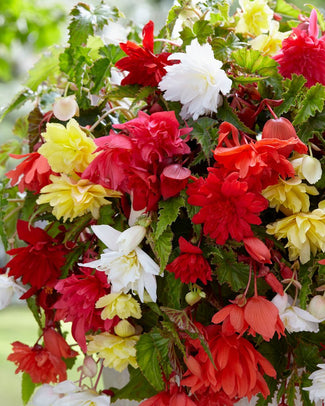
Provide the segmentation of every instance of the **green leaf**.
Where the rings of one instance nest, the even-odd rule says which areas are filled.
[[[99,92],[100,89],[105,86],[105,81],[110,75],[111,66],[110,62],[108,58],[101,58],[96,61],[92,67],[90,73],[94,79],[94,83],[92,88],[92,92],[95,93]]]
[[[203,117],[195,121],[189,121],[188,125],[194,129],[191,132],[191,138],[195,138],[201,146],[203,152],[205,156],[208,161],[212,156],[212,149],[216,146],[217,140],[217,130],[216,126],[219,125],[217,121],[211,118],[207,117]]]
[[[244,43],[240,41],[238,37],[232,32],[231,32],[225,37],[213,37],[212,42],[211,40],[211,45],[213,49],[215,58],[223,61],[224,60],[231,56],[232,51],[242,47]]]
[[[36,302],[36,298],[33,296],[26,300],[28,307],[31,311],[35,319],[41,330],[43,329],[43,326],[41,318],[40,308],[37,304]]]
[[[177,218],[181,207],[184,207],[185,203],[184,199],[180,196],[176,197],[172,197],[164,201],[163,200],[159,202],[159,215],[155,232],[155,239],[158,239],[162,234]]]
[[[280,116],[284,113],[288,112],[292,107],[296,106],[299,95],[302,89],[305,89],[304,84],[306,83],[306,79],[302,75],[298,75],[294,74],[291,79],[286,79],[284,83],[285,88],[287,89],[283,94],[282,98],[283,100],[282,104],[274,109],[275,113]]]
[[[238,292],[240,289],[244,289],[248,283],[249,275],[249,265],[239,262],[237,258],[232,250],[226,251],[228,250],[215,248],[212,252],[213,256],[214,256],[212,261],[216,266],[216,272],[220,284],[227,283],[231,287],[234,292]]]
[[[300,16],[298,15],[302,12],[299,9],[294,7],[290,4],[289,4],[284,0],[277,0],[276,3],[276,5],[275,12],[278,13],[282,14],[287,17],[293,17],[297,19]]]
[[[305,342],[300,342],[298,346],[294,350],[294,357],[296,365],[301,368],[305,368],[309,371],[313,371],[317,369],[317,364],[322,363],[322,358],[320,355],[318,345],[308,344]]]
[[[302,287],[299,294],[300,306],[302,309],[306,309],[306,308],[308,297],[312,292],[312,278],[315,271],[316,273],[316,268],[312,268],[309,266],[305,265],[301,265],[299,271],[299,282],[301,283]]]
[[[146,333],[141,335],[139,340],[136,345],[137,357],[137,362],[142,372],[148,381],[156,390],[161,391],[164,389],[164,381],[162,375],[162,371],[168,378],[170,367],[168,357],[168,350],[169,338],[165,338],[161,336],[160,331],[155,327],[150,333]]]
[[[26,405],[30,399],[37,385],[36,384],[32,382],[30,375],[24,372],[22,376],[22,398],[24,405]]]
[[[262,76],[268,76],[277,73],[277,62],[269,56],[263,56],[259,51],[246,48],[242,48],[237,50],[232,53],[232,57],[236,63],[248,73],[257,73]]]
[[[309,139],[311,139],[315,133],[319,135],[320,141],[323,142],[323,136],[322,134],[325,130],[325,111],[320,112],[322,113],[316,113],[314,117],[311,117],[305,122],[300,126],[297,133],[299,137],[303,142],[307,143]]]
[[[294,120],[292,125],[297,125],[307,121],[310,117],[315,116],[316,112],[320,112],[323,110],[325,98],[325,86],[319,83],[311,87],[307,92],[299,109],[299,111]]]
[[[301,379],[301,382],[299,386],[302,402],[304,406],[312,406],[313,404],[310,400],[309,396],[309,392],[302,388],[309,387],[311,383],[311,381],[309,378],[309,373],[303,372]]]
[[[198,41],[201,45],[206,42],[207,37],[213,34],[213,29],[212,27],[207,20],[199,20],[195,22],[193,26],[193,31],[194,33],[197,37]]]
[[[160,268],[163,272],[168,262],[168,260],[172,250],[172,246],[173,234],[169,225],[166,230],[162,232],[158,239],[154,237],[154,232],[152,235],[152,241],[151,248],[152,248],[155,255],[160,264]],[[150,236],[147,237],[150,238]]]
[[[154,390],[142,373],[140,369],[135,369],[129,366],[129,370],[130,378],[128,383],[123,387],[119,389],[113,387],[108,389],[113,390],[114,394],[112,399],[114,403],[116,399],[124,399],[133,400],[139,402],[145,398],[150,398],[156,394],[156,390]]]
[[[0,111],[1,115],[0,116],[0,122],[2,121],[5,116],[14,110],[18,109],[19,108],[25,104],[28,100],[32,100],[37,96],[32,91],[28,89],[24,89],[14,97],[14,98],[7,107],[1,108]]]
[[[57,47],[53,47],[50,52],[43,54],[39,60],[29,72],[29,76],[26,82],[25,81],[25,86],[32,90],[32,91],[36,91],[38,87],[42,82],[47,81],[54,81],[55,77],[59,72],[59,56],[61,52],[61,49]]]
[[[222,106],[218,108],[218,110],[217,114],[219,119],[223,121],[226,121],[232,124],[238,129],[248,134],[255,134],[255,132],[246,126],[238,117],[234,112],[230,106],[227,100],[224,98]]]
[[[183,290],[183,285],[180,279],[176,278],[175,277],[174,273],[166,271],[164,277],[157,280],[159,296],[160,301],[166,306],[176,309],[181,309],[181,300],[183,296],[182,294]]]

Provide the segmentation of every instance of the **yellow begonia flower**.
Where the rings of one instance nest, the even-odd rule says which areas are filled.
[[[141,313],[140,304],[129,294],[119,292],[117,293],[111,293],[100,298],[96,303],[96,308],[104,308],[101,314],[101,317],[103,320],[108,319],[112,319],[116,316],[122,319],[125,319],[129,317],[133,317],[139,319],[141,318]]]
[[[239,14],[239,20],[235,29],[236,33],[246,33],[255,36],[268,32],[270,28],[271,21],[273,17],[273,11],[268,5],[266,0],[240,0],[239,4],[242,9]]]
[[[302,183],[301,179],[297,177],[286,180],[279,178],[278,184],[268,186],[262,193],[265,198],[269,201],[271,207],[281,211],[287,216],[299,212],[308,212],[310,203],[308,194],[313,195],[317,195],[319,194],[316,188]]]
[[[95,336],[87,336],[91,341],[88,343],[87,354],[91,355],[98,352],[98,356],[104,360],[103,362],[105,367],[113,368],[121,373],[129,364],[135,368],[138,367],[136,360],[136,351],[135,346],[141,336],[136,335],[129,337],[121,337],[104,332]]]
[[[260,34],[254,39],[250,41],[250,46],[251,44],[252,49],[257,50],[261,52],[265,55],[272,56],[276,54],[280,50],[282,45],[282,41],[290,35],[290,31],[284,33],[279,31],[279,23],[276,21],[271,21],[269,33],[267,34]]]
[[[84,171],[95,157],[93,153],[97,147],[93,140],[82,131],[76,120],[72,119],[68,122],[66,127],[60,124],[54,123],[47,123],[46,132],[41,134],[46,142],[37,151],[47,159],[52,170],[59,173],[71,174],[74,172],[80,173]]]
[[[75,180],[62,173],[62,176],[51,175],[50,179],[52,183],[42,188],[40,196],[37,200],[37,204],[49,203],[53,208],[53,214],[59,221],[63,216],[63,221],[72,220],[89,212],[91,212],[95,219],[99,218],[99,210],[102,206],[111,204],[112,203],[104,198],[109,197],[120,197],[121,193],[116,191],[103,188],[101,185],[96,185],[84,179]]]
[[[290,161],[294,168],[296,173],[300,178],[305,179],[311,184],[315,184],[319,180],[321,179],[322,175],[322,169],[321,164],[319,160],[309,155],[301,154],[295,154]]]
[[[325,211],[319,208],[307,213],[297,213],[277,221],[271,224],[267,225],[267,233],[273,235],[278,239],[287,238],[288,242],[285,247],[289,249],[289,259],[292,261],[299,257],[302,265],[310,260],[310,252],[314,255],[319,251],[325,252]]]

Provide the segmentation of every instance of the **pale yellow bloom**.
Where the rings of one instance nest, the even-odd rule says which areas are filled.
[[[282,45],[282,41],[289,36],[290,32],[283,32],[285,33],[279,31],[279,22],[273,20],[270,25],[270,29],[268,34],[261,34],[251,41],[250,42],[252,49],[260,51],[264,55],[272,56],[276,54],[280,50]]]
[[[319,251],[325,252],[325,211],[319,208],[307,213],[297,213],[277,221],[271,224],[267,225],[267,233],[273,235],[278,239],[287,238],[288,242],[285,247],[289,249],[289,258],[291,261],[296,259],[299,257],[302,265],[310,260],[310,254],[317,255],[315,254]]]
[[[100,298],[96,303],[96,308],[104,308],[101,314],[101,317],[103,320],[108,319],[112,319],[116,316],[122,319],[125,319],[129,317],[133,317],[138,319],[141,318],[141,313],[140,304],[129,294],[119,292],[117,293],[111,293]]]
[[[93,153],[97,147],[93,140],[82,131],[76,120],[72,119],[68,122],[66,127],[60,124],[54,123],[47,123],[46,132],[41,134],[46,142],[37,151],[48,160],[49,164],[54,172],[69,174],[76,172],[83,172],[95,157]]]
[[[296,173],[300,178],[305,179],[311,184],[315,184],[319,180],[321,179],[322,175],[322,169],[321,164],[319,160],[309,155],[301,154],[295,154],[290,161],[294,168]]]
[[[310,203],[308,194],[314,195],[318,195],[317,189],[302,182],[300,178],[297,177],[284,180],[280,178],[277,184],[268,186],[262,193],[265,198],[269,201],[270,207],[274,208],[278,211],[282,211],[285,215],[289,215],[303,211],[304,212],[308,212]]]
[[[239,20],[235,29],[237,33],[246,33],[255,36],[268,32],[270,28],[271,21],[273,17],[273,12],[268,5],[266,0],[239,0],[239,4],[241,8],[239,15]]]
[[[61,176],[50,175],[51,184],[47,185],[41,189],[41,194],[37,200],[37,204],[49,203],[53,208],[53,214],[59,221],[63,216],[63,221],[72,220],[89,212],[97,219],[99,216],[99,210],[102,206],[111,204],[112,203],[104,198],[109,197],[120,197],[121,193],[116,191],[103,188],[101,185],[96,185],[85,179],[74,180],[63,173]]]
[[[129,364],[135,368],[138,367],[136,360],[136,351],[135,346],[141,336],[136,335],[124,338],[105,332],[102,333],[94,336],[87,336],[91,340],[88,344],[87,354],[92,354],[97,353],[100,358],[103,358],[105,367],[113,368],[121,373]]]

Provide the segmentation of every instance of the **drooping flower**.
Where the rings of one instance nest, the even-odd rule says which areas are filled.
[[[256,350],[252,344],[242,337],[235,334],[226,336],[221,333],[219,326],[208,326],[205,330],[206,337],[215,366],[212,364],[207,353],[198,341],[192,343],[196,350],[193,354],[186,357],[185,362],[188,369],[184,375],[181,384],[190,387],[191,393],[195,394],[199,391],[209,390],[216,393],[222,390],[231,399],[235,399],[245,397],[250,397],[260,392],[265,399],[270,392],[263,377],[264,373],[275,378],[276,373],[271,364]]]
[[[18,341],[12,343],[13,348],[13,352],[9,355],[7,359],[15,363],[17,367],[15,373],[24,372],[30,375],[32,382],[37,383],[49,383],[51,382],[56,383],[67,379],[66,369],[66,365],[62,359],[56,356],[40,345],[36,344],[35,346],[31,347]]]
[[[282,211],[284,214],[289,215],[300,212],[308,212],[310,203],[308,194],[313,195],[318,195],[319,193],[315,187],[302,183],[302,180],[298,177],[290,178],[285,180],[280,177],[277,184],[271,185],[266,188],[262,191],[263,196],[268,199],[270,207],[274,208],[278,211]]]
[[[312,380],[312,385],[308,387],[305,387],[302,389],[309,392],[309,397],[311,402],[315,402],[315,403],[320,401],[323,403],[325,399],[325,364],[318,364],[317,366],[319,369],[313,372],[309,377],[310,380]]]
[[[121,197],[121,193],[110,189],[106,189],[99,185],[94,184],[85,179],[79,179],[75,180],[67,175],[63,174],[60,176],[51,175],[50,178],[52,183],[42,188],[40,196],[37,200],[37,204],[49,203],[53,208],[53,214],[59,221],[62,217],[65,223],[68,219],[72,220],[85,214],[90,212],[95,219],[99,218],[99,211],[102,206],[112,204],[106,197]]]
[[[101,313],[102,319],[113,319],[116,315],[121,319],[126,319],[130,317],[133,317],[138,319],[141,318],[141,309],[139,304],[130,294],[126,294],[121,292],[111,293],[107,295],[101,297],[96,303],[96,308],[104,308]]]
[[[115,66],[121,70],[129,72],[126,77],[122,80],[121,84],[124,85],[139,84],[139,85],[156,87],[166,73],[166,66],[175,63],[167,60],[170,53],[165,52],[158,54],[154,54],[153,50],[154,44],[154,25],[152,21],[149,21],[144,27],[142,32],[143,36],[142,47],[130,41],[120,44],[121,49],[128,55],[117,62]]]
[[[314,8],[311,12],[310,16],[308,29],[299,26],[292,29],[291,35],[283,41],[282,47],[281,51],[273,57],[279,64],[278,70],[281,75],[286,78],[291,78],[293,74],[303,75],[307,81],[306,86],[310,87],[317,83],[325,84],[325,36],[318,38],[317,14]]]
[[[245,332],[254,336],[256,335],[256,333],[261,335],[265,341],[269,341],[277,332],[279,339],[282,333],[284,336],[284,326],[279,316],[279,312],[276,306],[271,302],[261,296],[255,296],[248,299],[244,305],[245,306],[240,306],[236,303],[224,307],[213,316],[212,321],[215,325],[223,321],[222,330],[225,335],[231,335],[236,332],[241,335]]]
[[[239,0],[239,4],[241,8],[239,15],[239,19],[235,29],[237,33],[244,33],[253,35],[257,36],[270,30],[272,18],[273,18],[273,11],[268,5],[266,0]]]
[[[7,264],[9,271],[8,275],[12,276],[16,279],[21,278],[23,284],[29,284],[33,287],[23,296],[26,298],[32,295],[36,290],[40,289],[48,284],[54,283],[61,275],[61,269],[65,262],[65,256],[69,251],[67,247],[61,243],[60,238],[52,238],[41,228],[29,226],[28,222],[18,220],[17,227],[18,237],[29,245],[12,249],[6,252],[14,257]]]
[[[141,336],[135,335],[128,337],[120,337],[106,332],[93,336],[89,336],[90,341],[87,348],[87,353],[92,354],[97,353],[100,358],[103,358],[104,362],[104,366],[115,369],[120,372],[124,370],[129,364],[136,368],[138,367],[136,359],[136,351],[135,346]]]
[[[248,43],[251,45],[252,49],[260,51],[264,55],[272,56],[276,54],[281,48],[282,42],[285,38],[287,38],[290,32],[279,32],[279,21],[272,20],[270,24],[268,34],[262,33]]]
[[[69,96],[56,98],[54,103],[53,106],[53,113],[55,117],[61,121],[67,121],[71,119],[71,118],[75,116],[79,116],[79,107],[76,101],[75,95],[71,95]]]
[[[173,101],[180,101],[183,106],[180,114],[183,119],[193,118],[195,121],[199,116],[216,112],[223,100],[221,94],[225,95],[230,92],[232,83],[222,68],[222,62],[214,58],[213,50],[209,44],[200,45],[196,38],[186,48],[186,53],[175,53],[167,58],[171,61],[179,60],[180,63],[166,67],[167,74],[163,78],[158,86],[160,90],[165,91],[164,95],[165,99]]]
[[[109,285],[104,274],[100,272],[96,272],[92,274],[94,270],[82,268],[79,275],[74,274],[66,278],[59,281],[54,287],[61,295],[53,306],[56,310],[55,316],[55,320],[63,320],[66,322],[72,322],[72,334],[74,338],[80,346],[83,351],[86,351],[86,333],[90,330],[106,329],[110,328],[114,323],[110,320],[103,322],[100,316],[100,310],[96,309],[95,305],[99,298],[105,295],[109,292]]]
[[[6,307],[11,303],[12,297],[16,294],[21,294],[25,292],[27,290],[23,288],[23,287],[16,283],[13,277],[9,277],[8,275],[4,274],[0,274],[0,310],[4,309]]]
[[[200,178],[193,183],[189,185],[187,192],[189,196],[188,200],[189,204],[202,207],[198,213],[193,216],[192,221],[196,224],[203,223],[203,232],[216,240],[217,244],[224,244],[228,238],[232,238],[237,241],[241,241],[246,237],[252,237],[253,233],[251,229],[251,224],[261,224],[259,213],[268,207],[267,200],[259,194],[248,191],[248,183],[239,178],[239,174],[235,172],[224,175],[224,171],[213,168],[208,168],[209,174],[206,179]]]
[[[289,216],[267,225],[267,233],[273,235],[278,239],[286,238],[288,241],[285,247],[289,249],[289,257],[290,261],[299,258],[302,264],[307,263],[310,259],[311,252],[314,256],[319,251],[325,252],[325,211],[319,208],[310,212],[304,213],[302,212],[293,214]]]
[[[92,230],[101,241],[108,247],[98,260],[81,265],[93,268],[106,273],[108,280],[111,285],[112,293],[121,292],[126,293],[130,290],[134,291],[138,294],[141,301],[144,300],[145,289],[153,301],[156,301],[156,284],[155,275],[159,274],[159,267],[151,258],[151,257],[138,247],[139,242],[139,234],[143,236],[140,226],[134,226],[122,233],[108,225],[97,225],[92,227]]]
[[[321,179],[322,175],[322,169],[321,164],[319,160],[309,155],[303,155],[295,154],[290,161],[294,168],[297,174],[300,178],[305,179],[311,184],[315,184],[319,180]]]
[[[174,273],[176,278],[180,278],[183,283],[195,283],[199,278],[206,285],[208,280],[212,280],[212,271],[208,261],[204,258],[202,250],[198,247],[193,245],[182,237],[179,238],[180,255],[172,262],[166,266],[167,271]]]
[[[73,358],[79,354],[71,348],[62,335],[57,332],[53,327],[49,327],[44,330],[43,335],[44,343],[44,347],[54,355],[60,358]]]
[[[55,172],[69,174],[75,172],[79,173],[83,172],[94,158],[93,152],[96,150],[96,146],[93,140],[82,131],[76,120],[72,119],[67,123],[66,127],[60,124],[54,123],[47,123],[46,132],[41,134],[46,141],[38,150],[38,152],[45,157],[48,161],[52,170]]]
[[[27,158],[22,162],[14,169],[6,173],[6,176],[11,179],[10,183],[12,187],[13,186],[18,185],[19,192],[23,193],[25,189],[35,193],[39,193],[42,187],[47,186],[50,182],[50,175],[53,173],[48,162],[46,158],[41,155],[37,152],[27,154],[19,155],[10,154],[11,157],[16,159]]]
[[[288,295],[285,292],[283,296],[278,294],[271,300],[278,309],[280,317],[286,329],[289,333],[306,331],[318,333],[319,329],[319,323],[323,319],[318,319],[309,312],[300,308],[299,306],[293,304],[293,299]]]

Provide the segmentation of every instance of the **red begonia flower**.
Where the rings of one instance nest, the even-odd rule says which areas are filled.
[[[121,84],[126,85],[139,84],[139,85],[156,87],[166,73],[165,66],[174,64],[176,61],[168,61],[168,57],[170,53],[165,52],[158,54],[154,54],[153,50],[154,44],[154,25],[152,21],[150,21],[143,27],[143,38],[142,47],[130,41],[120,44],[121,49],[128,55],[117,62],[115,66],[120,70],[129,72],[127,76],[122,80]]]
[[[175,260],[166,266],[167,271],[174,273],[176,278],[180,278],[183,283],[195,283],[199,278],[206,285],[208,280],[213,280],[211,275],[212,271],[210,266],[208,262],[203,256],[202,250],[200,248],[193,245],[182,237],[179,237],[179,245],[181,253]]]
[[[71,348],[62,335],[58,333],[55,329],[50,327],[45,330],[43,334],[44,342],[44,347],[51,353],[59,358],[73,358],[79,354]]]
[[[313,9],[310,16],[310,20],[308,29],[304,29],[304,27],[299,27],[293,28],[290,36],[283,41],[281,51],[273,57],[279,64],[278,70],[281,75],[286,78],[291,78],[293,74],[303,75],[307,81],[306,86],[310,87],[317,83],[325,84],[325,36],[318,38],[317,15],[316,11]]]
[[[13,348],[13,352],[9,355],[7,359],[15,363],[18,367],[14,373],[24,372],[30,375],[32,382],[36,384],[41,383],[43,384],[52,382],[55,383],[63,381],[67,379],[66,369],[66,365],[62,359],[53,354],[42,346],[37,344],[33,348],[18,341],[12,343]]]
[[[154,396],[142,402],[141,402],[140,406],[196,406],[196,404],[191,397],[184,392],[184,388],[179,387],[175,384],[170,384],[170,387],[164,391],[160,392]]]
[[[268,360],[263,357],[254,347],[249,341],[235,334],[227,336],[222,334],[219,326],[211,326],[205,328],[206,337],[215,366],[211,361],[208,355],[198,340],[192,341],[192,345],[196,348],[192,355],[186,357],[185,362],[188,368],[180,384],[190,387],[191,393],[195,394],[198,392],[209,390],[216,393],[222,391],[231,399],[239,399],[243,397],[250,398],[258,393],[262,394],[265,399],[270,392],[262,374],[266,374],[272,377],[276,377],[276,372]]]
[[[167,199],[174,196],[178,195],[179,192],[185,188],[188,182],[191,172],[188,168],[183,167],[179,164],[172,164],[165,167],[162,172],[160,176],[160,188],[163,199]]]
[[[29,226],[27,221],[18,220],[17,227],[18,237],[29,245],[12,249],[6,252],[13,257],[8,263],[9,275],[17,279],[21,277],[23,284],[29,284],[33,287],[23,295],[23,298],[27,298],[33,294],[36,290],[40,289],[46,285],[54,282],[61,276],[61,269],[65,262],[65,256],[69,251],[65,245],[60,243],[60,239],[53,238],[46,233],[43,229],[36,227]]]
[[[82,350],[86,352],[86,333],[90,330],[96,330],[100,329],[107,330],[119,321],[117,320],[101,320],[101,309],[96,309],[95,304],[99,298],[110,292],[109,285],[107,281],[107,277],[104,272],[97,271],[92,275],[93,269],[82,268],[79,275],[72,275],[69,277],[61,280],[56,284],[55,289],[62,295],[53,306],[57,310],[55,316],[55,320],[62,320],[66,322],[72,322],[72,335],[80,346]]]
[[[202,207],[198,213],[192,218],[193,223],[197,224],[204,223],[203,230],[205,234],[216,240],[217,244],[223,245],[229,237],[237,241],[241,241],[247,237],[253,237],[253,233],[251,229],[251,224],[262,224],[258,214],[268,207],[268,202],[263,196],[258,193],[248,192],[248,183],[239,178],[239,174],[235,172],[228,174],[221,170],[214,168],[208,168],[209,174],[206,179],[200,178],[193,183],[189,185],[187,192],[189,196],[188,201],[189,204]]]
[[[269,341],[277,332],[279,339],[281,335],[285,335],[284,332],[285,328],[279,316],[279,312],[276,306],[271,302],[261,296],[256,296],[249,298],[244,306],[239,306],[236,304],[232,304],[224,307],[213,316],[212,322],[216,324],[223,322],[222,330],[225,335],[231,335],[236,332],[241,335],[246,332],[251,335],[256,336],[256,333],[261,335],[265,341]]]
[[[42,188],[52,182],[48,179],[53,172],[50,167],[46,158],[41,155],[37,152],[34,152],[23,155],[18,155],[10,154],[10,156],[17,159],[27,158],[22,162],[14,169],[6,173],[6,176],[11,180],[10,184],[13,186],[18,185],[18,190],[22,193],[25,189],[35,193],[39,193]]]
[[[261,263],[271,263],[271,255],[270,251],[266,245],[259,239],[256,237],[247,237],[243,239],[243,240],[245,247],[246,250],[253,259]]]

